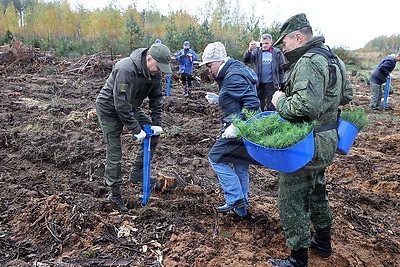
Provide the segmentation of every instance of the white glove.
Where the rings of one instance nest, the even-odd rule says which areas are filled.
[[[235,138],[237,137],[237,133],[238,129],[235,127],[233,123],[229,125],[222,134],[222,138]]]
[[[161,126],[151,126],[151,130],[153,131],[153,135],[159,135],[163,133],[163,130]]]
[[[210,104],[218,104],[219,102],[219,96],[217,94],[208,92],[207,91],[207,95],[205,97]]]
[[[389,77],[392,78],[393,76],[393,74],[391,73],[389,73]]]
[[[141,129],[140,133],[136,134],[133,134],[133,138],[132,139],[134,140],[141,141],[145,139],[146,135],[146,133],[142,130]]]

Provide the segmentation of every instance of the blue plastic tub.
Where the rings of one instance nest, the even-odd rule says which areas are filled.
[[[346,120],[340,119],[339,118],[338,133],[338,137],[339,137],[337,149],[337,153],[340,154],[344,155],[348,154],[349,151],[359,131],[359,129],[352,123]]]
[[[309,135],[294,145],[288,148],[282,149],[269,148],[256,144],[244,137],[242,138],[246,148],[249,154],[258,162],[263,165],[268,167],[282,172],[289,173],[293,172],[299,169],[305,165],[313,158],[314,154],[314,131],[311,131]],[[264,112],[257,115],[256,117],[266,116],[276,113],[274,112]]]

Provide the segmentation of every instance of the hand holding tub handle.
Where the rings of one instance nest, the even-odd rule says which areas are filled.
[[[237,137],[237,133],[238,129],[235,127],[233,123],[229,125],[222,134],[221,137],[224,138],[235,138]]]
[[[208,92],[207,93],[205,97],[210,104],[218,104],[219,102],[219,96],[217,94]]]

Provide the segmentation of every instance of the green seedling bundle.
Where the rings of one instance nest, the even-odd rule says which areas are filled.
[[[350,122],[354,124],[359,130],[360,131],[364,130],[368,125],[370,121],[366,114],[365,110],[362,108],[357,108],[350,110],[350,109],[342,111],[340,117],[342,119]]]
[[[313,129],[313,124],[307,123],[291,123],[291,122],[282,120],[277,114],[272,114],[267,116],[263,116],[259,118],[253,117],[255,113],[249,112],[244,112],[249,119],[245,121],[238,119],[239,118],[234,119],[234,124],[241,132],[237,134],[239,138],[245,137],[250,141],[261,146],[269,148],[281,149],[288,148],[305,138]]]

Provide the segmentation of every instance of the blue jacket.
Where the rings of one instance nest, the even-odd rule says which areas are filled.
[[[377,67],[372,73],[370,79],[370,81],[379,85],[381,85],[386,82],[386,79],[388,75],[392,72],[396,65],[396,61],[394,55],[389,55],[389,56],[383,59]]]
[[[227,126],[232,122],[231,116],[235,114],[238,115],[244,119],[244,114],[242,114],[242,109],[253,110],[259,110],[260,103],[256,91],[257,77],[255,73],[241,62],[233,59],[229,59],[218,73],[216,80],[220,88],[219,97],[219,106],[221,107],[223,114],[222,122],[227,124]]]
[[[220,90],[219,95],[219,106],[221,107],[223,114],[223,118],[221,119],[223,126],[221,133],[232,123],[233,115],[237,115],[244,119],[243,109],[260,111],[260,103],[256,91],[257,75],[240,61],[229,59],[219,72],[216,78]],[[212,148],[208,155],[210,159],[216,162],[245,163],[257,164],[248,153],[241,139],[231,138],[225,138],[219,137],[219,138]]]
[[[283,65],[286,63],[282,52],[279,48],[272,47],[272,78],[275,89],[278,89],[279,85],[282,83],[284,75]],[[247,50],[246,51],[243,56],[243,61],[246,63],[254,63],[254,70],[256,73],[259,81],[261,80],[262,70],[261,72],[262,64],[262,48],[258,48],[251,51]]]
[[[198,56],[193,50],[189,49],[188,52],[184,52],[186,51],[183,49],[175,56],[175,58],[179,63],[179,67],[180,73],[185,73],[191,75],[192,75],[193,69],[193,61],[197,61],[198,60]],[[192,58],[191,58],[186,54],[192,54]]]

